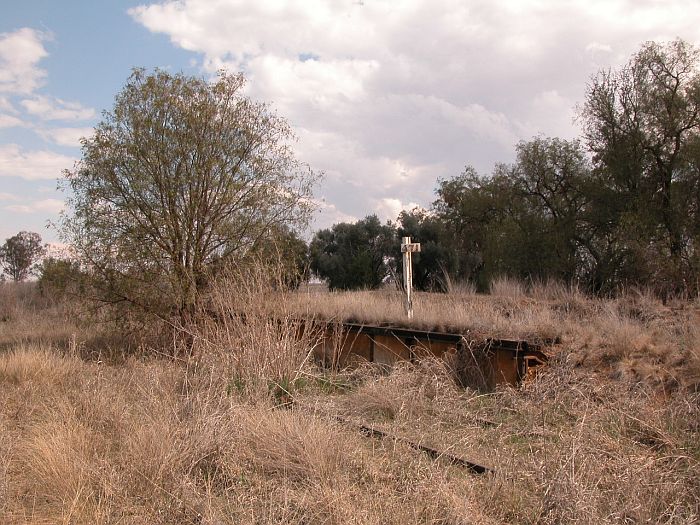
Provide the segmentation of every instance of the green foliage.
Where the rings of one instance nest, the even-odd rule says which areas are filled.
[[[600,232],[597,245],[609,253],[600,253],[600,258],[612,259],[618,262],[603,278],[615,280],[615,271],[621,278],[638,280],[652,285],[664,292],[678,293],[697,286],[698,259],[700,184],[700,52],[690,44],[678,40],[665,44],[647,42],[622,69],[615,71],[602,71],[592,79],[580,115],[584,125],[584,135],[593,154],[599,185],[608,191],[596,209],[609,219]]]
[[[598,187],[585,152],[578,141],[534,137],[531,141],[518,143],[516,162],[511,165],[498,165],[491,176],[479,176],[471,167],[456,178],[440,181],[434,208],[437,219],[445,223],[464,261],[456,267],[456,277],[474,281],[480,290],[485,291],[496,276],[507,275],[524,280],[539,280],[554,279],[566,282],[590,282],[596,272],[600,272],[598,252],[591,253],[596,233],[596,218],[593,205]]]
[[[54,297],[61,297],[70,292],[80,293],[84,276],[77,261],[52,257],[45,257],[41,263],[38,270],[39,276],[38,284],[40,292],[44,295]]]
[[[45,249],[42,244],[40,235],[36,233],[23,231],[5,240],[7,241],[0,247],[0,264],[3,268],[3,273],[10,277],[13,281],[17,282],[24,281],[32,273],[36,270],[35,265],[39,258],[45,253]]]
[[[514,194],[522,203],[515,220],[524,234],[526,241],[522,252],[529,263],[520,274],[536,279],[551,278],[567,282],[588,279],[581,273],[580,262],[588,256],[585,240],[589,232],[587,214],[591,199],[589,192],[592,173],[586,153],[579,142],[556,139],[536,138],[528,142],[522,142],[516,147],[517,159],[511,171],[514,182]]]
[[[318,177],[306,166],[297,161],[288,144],[294,137],[288,124],[265,105],[251,101],[242,94],[245,78],[221,73],[215,82],[161,71],[150,74],[135,69],[117,98],[112,112],[106,112],[91,138],[83,141],[81,162],[64,176],[71,213],[63,218],[62,236],[73,245],[79,261],[93,279],[94,292],[104,301],[131,306],[158,315],[178,314],[187,319],[214,272],[247,256],[268,240],[275,229],[287,225],[304,225],[310,216],[312,188]]]
[[[698,293],[700,230],[700,51],[680,40],[665,44],[648,43],[619,71],[603,71],[593,78],[580,112],[588,152],[579,142],[540,137],[517,145],[514,165],[497,165],[492,175],[483,177],[470,168],[457,177],[439,182],[433,210],[437,221],[444,223],[458,257],[458,264],[449,266],[456,276],[473,280],[483,291],[492,277],[505,274],[527,280],[553,278],[582,285],[597,293],[610,293],[630,284],[649,286],[662,293]]]
[[[335,224],[332,228],[319,231],[314,237],[310,245],[311,269],[319,276],[326,279],[331,290],[343,290],[379,287],[389,274],[391,258],[395,251],[396,243],[394,228],[389,224],[383,225],[375,215],[371,215],[354,224],[346,223]]]

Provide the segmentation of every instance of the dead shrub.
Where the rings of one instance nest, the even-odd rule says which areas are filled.
[[[4,282],[0,281],[0,323],[15,320],[26,312],[41,309],[45,306],[37,289],[36,283],[32,282]]]
[[[694,313],[686,320],[681,323],[676,334],[670,334],[670,337],[676,337],[679,345],[679,352],[675,360],[670,363],[673,367],[677,369],[683,383],[690,391],[700,392],[700,326],[696,320],[700,319],[700,315]]]
[[[463,280],[455,281],[451,280],[447,274],[445,275],[449,278],[445,280],[447,293],[460,296],[474,296],[477,292],[477,288],[475,284],[471,281],[467,281]]]
[[[615,299],[612,302],[617,308],[621,316],[636,320],[642,323],[647,324],[660,318],[666,310],[661,301],[652,290],[645,288],[631,288],[626,290]]]
[[[478,343],[471,341],[463,340],[453,360],[453,365],[456,379],[461,386],[484,392],[491,391],[495,385],[495,375],[490,358],[490,352],[488,346],[482,343]]]
[[[618,312],[612,306],[605,309],[603,313],[597,320],[596,327],[600,332],[601,338],[599,355],[593,357],[605,362],[616,362],[637,353],[648,352],[653,344],[651,335],[641,322]]]
[[[539,301],[552,301],[560,303],[570,303],[585,300],[585,296],[575,284],[568,284],[558,280],[551,279],[545,280],[536,280],[531,283],[528,292],[529,296]]]
[[[422,414],[429,413],[443,401],[456,395],[455,373],[444,361],[427,357],[417,363],[397,363],[388,374],[376,376],[367,376],[365,381],[356,389],[341,400],[339,405],[343,410],[343,415],[356,419],[380,422],[396,420],[410,421]]]

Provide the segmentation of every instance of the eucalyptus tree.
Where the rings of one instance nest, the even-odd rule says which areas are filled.
[[[320,277],[326,279],[331,290],[342,289],[378,288],[389,275],[393,262],[391,258],[398,243],[393,225],[389,223],[383,225],[376,215],[371,215],[354,223],[339,223],[328,229],[323,229],[316,233],[310,244],[311,269]]]
[[[64,181],[69,209],[62,219],[62,235],[71,244],[86,272],[92,276],[99,300],[136,306],[146,311],[163,315],[175,313],[187,319],[214,268],[220,268],[256,249],[277,226],[298,227],[307,223],[313,208],[312,189],[319,176],[296,158],[289,143],[295,138],[289,124],[266,105],[243,96],[244,76],[222,73],[213,81],[157,70],[151,74],[136,68],[117,97],[113,109],[104,113],[92,136],[82,142],[82,160],[65,173]]]
[[[455,277],[474,282],[478,289],[486,290],[494,277],[505,274],[525,280],[555,278],[568,282],[581,277],[588,278],[589,271],[582,271],[582,261],[590,258],[592,227],[589,220],[591,172],[586,153],[577,141],[536,137],[529,141],[522,141],[516,147],[516,162],[512,164],[497,164],[490,175],[480,175],[472,168],[467,168],[464,173],[454,178],[440,181],[437,190],[438,199],[432,204],[435,220],[444,224],[448,238],[452,237],[450,245],[458,253]]]
[[[616,193],[616,216],[610,218],[618,227],[617,243],[636,254],[636,274],[645,266],[646,274],[639,277],[650,282],[666,281],[667,286],[677,287],[694,283],[693,275],[698,269],[698,207],[700,168],[700,51],[687,42],[678,40],[662,44],[648,41],[621,69],[600,71],[591,81],[580,114],[584,127],[584,133],[603,185]]]
[[[548,265],[542,269],[546,274],[537,277],[555,278],[568,282],[581,278],[592,279],[591,274],[599,269],[600,255],[593,239],[596,234],[596,219],[591,217],[592,201],[591,193],[593,182],[590,162],[587,153],[578,140],[569,141],[558,138],[536,137],[528,141],[521,141],[516,147],[516,163],[510,168],[516,198],[526,201],[527,214],[538,217],[538,226],[535,231],[528,232],[528,237],[537,239],[542,251],[549,252],[538,257],[539,264],[547,260]]]
[[[45,253],[45,249],[43,245],[39,234],[32,232],[22,231],[6,240],[0,247],[0,265],[3,269],[3,273],[10,277],[13,281],[17,282],[24,281],[32,272],[40,257]]]

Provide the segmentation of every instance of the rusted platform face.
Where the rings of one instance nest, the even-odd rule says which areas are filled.
[[[353,323],[330,323],[325,326],[321,343],[315,349],[316,357],[328,366],[339,367],[346,366],[355,361],[368,361],[390,366],[401,360],[413,361],[427,355],[448,360],[466,386],[490,389],[500,384],[518,385],[527,375],[530,367],[546,363],[546,355],[527,341],[494,339],[479,339],[469,334],[460,334],[415,330],[404,328],[365,325]]]

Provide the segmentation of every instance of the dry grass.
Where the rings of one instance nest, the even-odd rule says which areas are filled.
[[[298,292],[285,300],[286,312],[294,311],[298,315],[353,322],[407,326],[429,330],[468,333],[472,339],[491,337],[523,339],[548,345],[553,341],[559,342],[547,351],[556,355],[562,349],[576,349],[569,354],[573,366],[583,366],[606,375],[614,375],[633,383],[641,383],[668,390],[679,388],[700,389],[700,338],[700,310],[691,302],[667,307],[647,291],[631,290],[615,299],[604,300],[587,297],[574,287],[568,287],[556,282],[534,283],[527,287],[508,279],[498,279],[492,287],[499,295],[485,295],[468,293],[435,294],[417,293],[414,302],[414,320],[406,320],[400,293],[391,291],[337,292]],[[274,312],[277,301],[272,301],[269,311]]]
[[[59,309],[17,311],[0,325],[6,346],[0,353],[0,520],[7,524],[354,523],[697,523],[700,519],[700,321],[694,305],[671,310],[644,294],[632,293],[618,300],[596,301],[554,286],[530,287],[527,295],[490,297],[457,294],[425,299],[425,306],[436,310],[452,301],[467,306],[473,322],[535,333],[555,328],[563,343],[552,350],[552,362],[537,378],[517,389],[507,388],[488,394],[457,388],[445,364],[434,360],[400,364],[390,372],[371,365],[333,373],[315,368],[308,358],[315,334],[300,334],[296,319],[300,294],[282,296],[260,275],[242,282],[234,274],[232,284],[220,283],[211,303],[220,322],[204,322],[190,332],[191,351],[171,360],[150,354],[130,357],[120,362],[97,359],[78,342],[88,338],[75,323],[73,343],[37,341],[11,332],[44,315],[41,327],[63,322]],[[369,424],[390,434],[493,466],[497,474],[476,477],[442,460],[435,461],[398,441],[364,437],[344,421]],[[269,300],[277,301],[278,318],[272,324],[267,317]],[[339,295],[317,296],[312,302],[324,308]],[[347,312],[377,296],[363,292]]]
[[[141,325],[135,330],[123,324],[115,331],[113,320],[103,309],[95,308],[95,304],[87,304],[72,297],[65,297],[59,301],[41,294],[35,282],[17,283],[0,282],[0,352],[23,346],[35,346],[50,347],[84,355],[91,355],[102,359],[113,358],[121,359],[125,353],[141,346],[148,337],[162,337],[162,332],[152,333]]]
[[[490,283],[490,295],[496,297],[502,297],[514,299],[520,299],[527,296],[527,290],[525,285],[521,282],[512,278],[504,276],[496,278]]]
[[[72,322],[71,307],[65,304],[55,305],[40,295],[35,283],[10,283],[0,282],[0,350],[13,347],[19,344],[41,343],[48,344],[60,344],[67,347],[72,335],[79,331],[76,323]],[[61,323],[56,323],[54,319],[61,319]]]
[[[408,322],[404,310],[401,292],[383,290],[377,291],[343,292],[298,292],[292,299],[290,305],[301,316],[310,315],[333,321],[343,321],[400,326],[408,326],[418,329],[463,333],[467,331],[496,337],[527,338],[556,338],[562,331],[558,323],[557,304],[541,304],[528,297],[487,296],[468,293],[439,294],[419,293],[414,294],[414,318]],[[269,310],[274,313],[274,302]]]
[[[99,365],[36,349],[28,348],[0,356],[2,370],[23,370],[29,373],[0,376],[0,383],[6,394],[2,407],[2,440],[16,445],[3,451],[1,472],[7,472],[2,510],[3,523],[301,523],[316,522],[345,523],[354,521],[384,523],[442,520],[461,511],[449,502],[461,502],[471,481],[459,475],[452,481],[442,467],[408,450],[396,450],[361,438],[353,430],[305,411],[273,409],[273,404],[259,399],[248,402],[227,394],[221,378],[162,361],[132,360],[120,366]],[[50,369],[72,369],[70,382],[56,375],[43,377]],[[412,498],[416,487],[423,493],[421,498]],[[35,352],[49,363],[40,365]],[[430,492],[437,480],[440,492]]]
[[[298,320],[295,312],[289,308],[288,295],[276,291],[280,284],[272,281],[262,267],[258,266],[247,271],[231,270],[216,283],[210,296],[207,313],[193,335],[193,351],[198,367],[213,368],[229,378],[228,389],[233,388],[249,396],[263,394],[270,388],[280,397],[289,396],[289,390],[312,361],[312,350],[319,340],[321,334]],[[275,301],[275,317],[270,316],[265,305]]]
[[[457,455],[479,460],[496,467],[495,477],[475,479],[470,491],[482,505],[482,512],[500,522],[517,523],[610,523],[627,521],[637,523],[693,523],[700,518],[700,448],[697,443],[699,407],[697,394],[664,401],[650,401],[648,392],[632,392],[625,383],[601,383],[567,369],[560,369],[544,375],[521,391],[506,389],[486,396],[450,388],[440,389],[440,396],[407,385],[418,384],[425,379],[424,370],[404,367],[339,399],[325,402],[324,410],[333,410],[345,417],[362,419],[386,431]],[[377,409],[376,397],[387,400],[392,412]]]

